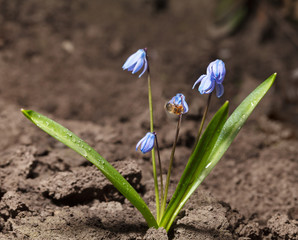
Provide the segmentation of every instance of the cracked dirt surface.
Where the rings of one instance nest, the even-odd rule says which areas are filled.
[[[0,239],[215,239],[297,239],[298,235],[298,183],[297,97],[297,49],[276,25],[275,32],[270,27],[271,23],[261,3],[242,30],[234,35],[216,34],[212,17],[215,1],[189,1],[187,5],[179,1],[171,1],[167,9],[160,12],[155,12],[149,1],[124,0],[118,1],[42,1],[38,0],[18,1],[0,0],[0,194]],[[177,183],[189,156],[206,99],[190,88],[199,75],[203,74],[209,62],[220,57],[226,62],[225,95],[220,99],[212,98],[209,118],[226,99],[230,100],[232,110],[261,82],[274,72],[278,72],[278,77],[273,87],[257,108],[223,158],[194,194],[177,219],[168,235],[162,230],[148,229],[142,217],[90,163],[34,126],[19,112],[20,108],[29,108],[41,112],[70,129],[96,149],[101,155],[115,166],[138,191],[154,212],[154,194],[151,167],[149,156],[135,152],[135,144],[149,129],[146,80],[122,71],[121,67],[126,58],[137,49],[144,47],[149,48],[152,77],[153,99],[155,114],[155,129],[158,134],[165,175],[175,131],[176,119],[169,118],[164,111],[164,103],[178,92],[183,92],[191,109],[183,120],[181,131],[177,147],[170,195]],[[264,40],[263,35],[269,30],[273,32]]]

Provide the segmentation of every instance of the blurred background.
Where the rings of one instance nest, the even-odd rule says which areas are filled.
[[[16,104],[20,107],[31,108],[54,114],[59,117],[69,119],[88,120],[98,123],[109,121],[125,121],[141,114],[144,110],[139,102],[147,104],[145,81],[122,71],[121,67],[128,56],[140,48],[148,47],[149,52],[157,109],[161,98],[164,102],[178,92],[183,92],[191,103],[196,99],[194,105],[200,105],[201,96],[191,89],[193,83],[204,72],[210,61],[220,57],[226,63],[227,75],[225,82],[225,95],[220,101],[227,99],[233,100],[240,91],[250,91],[254,85],[259,83],[275,72],[279,74],[275,87],[275,96],[269,116],[297,127],[298,119],[298,55],[298,3],[294,0],[267,0],[257,1],[215,0],[211,1],[139,0],[102,1],[94,0],[52,1],[29,0],[0,0],[0,100]],[[162,101],[160,109],[164,108]]]

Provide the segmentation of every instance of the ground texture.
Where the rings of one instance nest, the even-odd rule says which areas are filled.
[[[218,25],[214,14],[217,1],[170,1],[166,8],[157,7],[153,1],[126,0],[114,1],[82,1],[0,0],[0,235],[0,239],[215,239],[298,239],[298,136],[298,90],[297,26],[289,20],[288,5],[277,6],[265,1],[256,4],[240,30],[232,33],[227,27]],[[135,151],[135,144],[149,129],[149,118],[146,80],[122,71],[121,67],[127,57],[138,49],[148,47],[151,66],[155,127],[159,137],[164,175],[166,172],[175,132],[176,120],[169,117],[164,110],[164,104],[178,92],[184,93],[191,110],[184,118],[178,143],[171,182],[171,194],[179,180],[191,151],[207,97],[191,89],[193,83],[205,70],[209,62],[217,58],[224,59],[226,66],[225,93],[221,99],[212,98],[208,120],[225,100],[230,100],[232,110],[259,84],[276,71],[279,75],[273,87],[257,108],[225,155],[187,204],[168,234],[162,229],[148,229],[145,222],[135,208],[86,160],[37,128],[21,114],[20,108],[36,110],[48,116],[70,129],[91,145],[105,158],[114,165],[137,190],[154,212],[154,194],[150,158]]]

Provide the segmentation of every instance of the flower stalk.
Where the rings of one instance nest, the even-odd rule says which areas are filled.
[[[157,175],[156,166],[155,153],[155,149],[154,146],[152,150],[151,151],[152,159],[152,163],[154,182],[155,190],[156,210],[156,219],[160,219],[160,208],[159,193],[159,189]],[[145,49],[146,54],[147,70],[148,91],[148,93],[149,111],[150,115],[150,131],[153,132],[154,132],[153,110],[152,97],[151,82],[151,78],[149,64],[147,53],[147,49]]]
[[[170,158],[170,162],[167,175],[166,183],[165,187],[165,191],[162,203],[161,212],[161,216],[163,216],[166,206],[167,197],[169,184],[170,183],[170,179],[171,173],[174,157],[176,147],[178,139],[180,128],[181,123],[182,119],[182,114],[180,114],[179,117],[177,124],[175,139],[173,145]]]
[[[194,145],[193,152],[198,143],[201,135],[204,124],[208,111],[211,100],[212,93],[210,93],[208,97],[207,103],[204,111],[200,125],[200,127],[198,131],[197,138],[196,136],[196,141]]]
[[[162,200],[164,195],[163,194],[163,182],[162,171],[162,167],[160,155],[158,142],[156,133],[154,131],[155,136],[155,140],[157,153],[159,165],[160,179],[160,199]],[[162,213],[160,208],[160,214],[158,219],[157,217],[157,221],[158,223],[161,219],[162,217]]]

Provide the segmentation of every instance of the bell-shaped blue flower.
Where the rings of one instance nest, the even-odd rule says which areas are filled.
[[[185,96],[183,94],[179,93],[171,99],[166,105],[166,110],[170,113],[178,115],[184,114],[188,112],[189,108],[187,102],[185,100]]]
[[[201,94],[207,94],[211,93],[216,87],[216,95],[218,98],[222,96],[224,92],[224,88],[222,83],[225,77],[226,71],[224,62],[218,59],[210,63],[207,69],[207,74],[202,75],[194,84],[192,88],[194,89],[197,84],[200,83],[200,85],[198,89]]]
[[[146,153],[152,150],[154,146],[155,136],[155,134],[150,132],[149,132],[137,143],[136,148],[136,152],[141,144],[141,146],[140,149],[142,153]]]
[[[132,54],[126,61],[123,66],[122,65],[123,70],[127,70],[132,72],[132,74],[136,73],[136,72],[140,71],[141,68],[144,67],[142,72],[139,76],[139,78],[144,74],[148,67],[148,62],[146,56],[146,50],[144,49],[139,49],[136,53]]]

